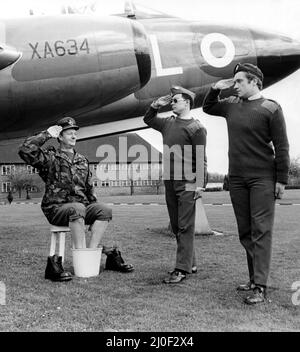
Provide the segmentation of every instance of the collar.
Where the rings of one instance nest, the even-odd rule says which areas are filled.
[[[58,156],[67,161],[71,164],[74,163],[75,160],[77,156],[77,154],[75,150],[76,149],[73,149],[74,153],[73,156],[73,160],[71,160],[68,154],[66,153],[68,152],[63,151],[59,148],[57,151]]]
[[[263,95],[259,92],[249,97],[250,98],[246,99],[250,101],[260,99],[262,96]]]
[[[178,116],[176,116],[177,118],[184,121],[185,120],[189,120],[193,119],[193,115],[192,117],[191,113],[188,114],[184,116],[186,117],[182,118]]]

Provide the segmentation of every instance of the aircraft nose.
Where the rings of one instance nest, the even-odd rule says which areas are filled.
[[[300,42],[286,36],[272,34],[251,30],[256,49],[257,59],[257,64],[264,74],[264,86],[266,87],[286,77],[300,68]]]

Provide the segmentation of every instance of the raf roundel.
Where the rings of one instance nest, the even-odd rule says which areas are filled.
[[[235,47],[231,39],[223,34],[219,33],[210,33],[204,37],[201,43],[201,51],[202,55],[206,62],[212,66],[217,68],[221,68],[225,67],[230,64],[233,60],[235,56],[236,50],[235,52]],[[223,44],[225,48],[225,53],[223,57],[217,57],[212,53],[211,49],[211,45],[216,42],[219,42]]]

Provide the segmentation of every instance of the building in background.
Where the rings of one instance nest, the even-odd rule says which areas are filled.
[[[76,151],[86,156],[89,161],[92,174],[92,181],[97,195],[116,195],[138,193],[151,193],[155,194],[164,192],[161,180],[162,170],[162,154],[137,134],[133,133],[96,138],[83,141],[78,141],[76,145]],[[9,141],[4,145],[0,145],[0,201],[6,200],[9,191],[13,191],[15,199],[19,197],[16,187],[12,186],[17,179],[26,186],[22,192],[23,197],[26,190],[34,197],[41,197],[44,191],[44,187],[43,183],[39,177],[36,169],[31,166],[24,164],[23,160],[18,156],[18,146],[24,141],[23,140]],[[57,148],[58,144],[54,139],[47,142],[45,145],[52,145]]]

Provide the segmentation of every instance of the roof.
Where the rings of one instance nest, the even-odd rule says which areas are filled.
[[[162,161],[162,154],[155,148],[136,133],[127,133],[118,135],[99,137],[82,141],[78,141],[75,148],[77,152],[83,155],[88,159],[90,163],[98,163],[104,159],[107,159],[107,155],[103,152],[114,150],[116,162],[132,162],[138,158],[139,162],[151,162],[151,151],[153,155],[158,155],[159,161]],[[9,140],[4,142],[0,142],[0,164],[12,164],[25,163],[18,155],[18,149],[25,139],[19,139],[17,140]],[[57,140],[52,139],[44,145],[53,145],[58,148]],[[114,162],[114,158],[110,158],[107,162]],[[129,150],[131,157],[126,158]],[[127,145],[127,153],[124,153],[124,151]]]

